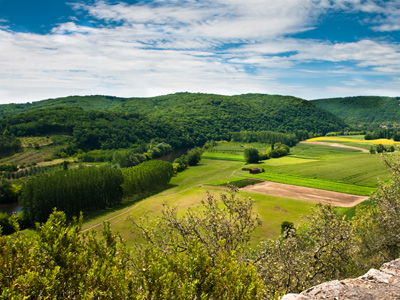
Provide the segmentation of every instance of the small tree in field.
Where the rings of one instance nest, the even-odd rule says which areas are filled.
[[[194,166],[198,164],[198,163],[201,159],[202,152],[200,148],[198,147],[196,147],[188,151],[187,156],[187,158],[189,166]]]
[[[259,153],[257,149],[255,148],[246,148],[244,151],[244,157],[247,163],[257,163],[259,160]]]

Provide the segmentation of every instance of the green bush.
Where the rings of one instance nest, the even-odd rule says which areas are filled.
[[[248,148],[244,149],[244,157],[247,163],[257,163],[259,160],[259,153],[257,149],[252,147],[253,148]]]
[[[201,159],[202,152],[201,148],[197,147],[194,148],[188,151],[187,155],[187,159],[189,166],[194,166],[198,164],[198,163]]]

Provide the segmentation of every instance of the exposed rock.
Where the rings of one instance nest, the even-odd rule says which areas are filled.
[[[370,270],[364,275],[354,279],[336,280],[324,283],[310,288],[299,294],[289,294],[284,296],[281,300],[318,300],[322,299],[343,300],[400,300],[400,258],[391,262],[383,264],[380,270],[372,269]]]

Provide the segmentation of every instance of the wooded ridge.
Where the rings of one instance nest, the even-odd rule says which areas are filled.
[[[121,98],[105,96],[75,96],[46,100],[29,104],[9,104],[0,106],[0,131],[17,136],[39,136],[63,133],[74,136],[74,146],[85,151],[96,149],[112,149],[129,147],[134,144],[147,143],[152,139],[167,143],[176,148],[190,147],[203,144],[209,140],[230,140],[232,132],[247,131],[274,131],[293,134],[296,130],[304,130],[317,134],[343,130],[347,125],[336,116],[316,106],[312,102],[289,96],[250,94],[235,96],[227,96],[204,94],[178,93],[164,96],[148,98]]]

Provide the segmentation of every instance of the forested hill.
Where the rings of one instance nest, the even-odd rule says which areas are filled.
[[[356,97],[334,98],[315,100],[311,102],[317,106],[330,112],[343,119],[347,123],[354,126],[373,125],[377,126],[382,125],[400,125],[400,97],[389,97],[367,96],[360,96]]]
[[[65,106],[78,107],[87,110],[98,110],[102,111],[111,109],[112,107],[116,106],[128,100],[125,98],[120,98],[112,96],[73,96],[51,99],[43,100],[30,103],[30,102],[24,104],[20,103],[4,104],[0,105],[0,118],[2,118],[20,113],[44,108],[65,107]]]
[[[252,131],[266,130],[293,133],[297,130],[305,130],[316,133],[324,134],[330,131],[341,131],[346,125],[342,120],[316,106],[312,102],[289,96],[250,94],[235,96],[227,96],[204,94],[178,93],[164,96],[148,98],[120,98],[105,96],[75,96],[46,100],[29,104],[12,104],[0,106],[0,124],[2,132],[7,129],[9,133],[19,136],[49,135],[55,133],[64,133],[73,135],[77,146],[83,150],[121,148],[142,142],[148,142],[152,139],[166,142],[177,148],[200,145],[208,140],[229,140],[232,132],[247,130]]]

